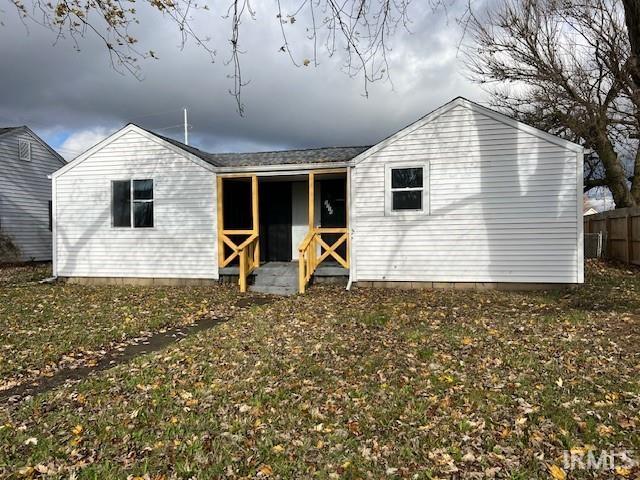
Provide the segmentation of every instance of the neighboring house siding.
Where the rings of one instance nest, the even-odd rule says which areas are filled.
[[[355,280],[466,282],[552,282],[571,283],[581,281],[580,236],[577,207],[581,195],[577,167],[577,153],[503,123],[464,106],[456,106],[425,125],[396,140],[359,163],[354,172],[355,203],[354,208]],[[409,161],[428,161],[430,172],[430,213],[401,217],[385,215],[385,164],[400,165]]]
[[[215,174],[161,144],[135,131],[128,131],[55,179],[56,203],[56,272],[58,276],[176,278],[218,278],[217,262]],[[112,228],[111,223],[111,180],[154,179],[154,228]]]
[[[52,235],[49,229],[49,202],[51,198],[51,182],[47,176],[63,166],[63,162],[44,146],[25,129],[19,129],[14,133],[5,134],[0,138],[0,231],[9,236],[20,251],[20,261],[37,261],[52,260]],[[27,140],[31,142],[31,162],[19,159],[19,140]]]

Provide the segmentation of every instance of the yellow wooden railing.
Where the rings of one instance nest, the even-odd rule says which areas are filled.
[[[237,258],[239,262],[239,284],[241,293],[247,291],[247,277],[259,266],[260,258],[258,219],[258,183],[256,175],[247,175],[251,182],[252,206],[252,229],[224,229],[223,187],[224,189],[223,177],[217,176],[217,188],[218,246],[218,260],[219,268],[224,268]],[[247,237],[238,243],[230,237]],[[226,246],[231,250],[228,256]]]
[[[230,255],[226,255],[223,250],[220,264],[221,268],[228,266],[237,256],[239,260],[239,284],[241,292],[246,292],[248,275],[252,273],[259,265],[260,254],[259,247],[259,235],[251,230],[223,230],[221,235],[222,243],[231,249]],[[237,236],[240,235],[250,235],[244,240],[237,245],[229,236]]]
[[[240,291],[244,293],[247,289],[247,277],[260,265],[259,238],[257,234],[252,234],[249,238],[242,243],[238,248],[239,260],[239,285]]]
[[[316,269],[323,261],[329,257],[334,259],[345,268],[349,268],[348,246],[349,236],[347,228],[329,228],[313,227],[307,234],[299,246],[299,292],[304,293],[307,285]],[[322,238],[322,234],[343,234],[330,245]],[[346,243],[346,254],[344,259],[337,250],[342,243]],[[322,249],[320,252],[317,250]]]

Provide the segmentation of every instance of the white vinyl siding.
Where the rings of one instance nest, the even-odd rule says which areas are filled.
[[[56,228],[57,272],[58,276],[177,278],[218,278],[216,228],[215,174],[175,151],[135,131],[128,131],[55,179],[56,183]],[[129,179],[153,179],[154,228],[111,228],[111,181]]]
[[[49,227],[49,202],[51,198],[51,182],[47,176],[64,166],[63,162],[25,129],[20,129],[12,133],[8,133],[0,137],[0,230],[11,238],[20,251],[20,261],[45,261],[52,259],[52,237]],[[20,143],[29,142],[29,162],[20,158]]]
[[[356,280],[467,282],[517,282],[570,283],[581,281],[580,245],[577,200],[581,195],[576,152],[504,123],[463,105],[458,105],[404,136],[393,141],[357,164],[354,173],[354,240]],[[385,215],[385,170],[413,163],[429,164],[429,214]]]
[[[30,140],[22,140],[22,138],[19,142],[19,154],[20,160],[27,161],[31,161],[31,144]]]

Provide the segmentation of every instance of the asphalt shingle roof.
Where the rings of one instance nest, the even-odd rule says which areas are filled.
[[[263,166],[289,164],[304,164],[327,163],[344,162],[350,160],[369,148],[371,146],[339,147],[330,147],[290,150],[246,153],[209,153],[157,133],[147,130],[154,135],[188,152],[217,167]]]

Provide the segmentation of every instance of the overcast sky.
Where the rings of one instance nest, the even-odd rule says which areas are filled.
[[[234,100],[228,92],[232,85],[227,76],[232,71],[224,64],[228,56],[229,21],[220,17],[222,12],[201,12],[194,18],[198,32],[212,37],[211,45],[218,51],[214,64],[206,53],[192,42],[181,50],[176,26],[157,13],[142,9],[140,26],[134,31],[142,50],[154,50],[160,59],[141,62],[143,80],[113,70],[103,45],[90,36],[80,43],[81,51],[75,51],[71,42],[63,40],[54,45],[54,33],[36,25],[24,26],[7,0],[0,0],[0,56],[3,66],[0,78],[0,126],[27,124],[69,160],[128,122],[134,122],[163,134],[182,140],[182,129],[173,127],[182,122],[182,106],[189,109],[190,143],[207,151],[251,151],[303,147],[372,144],[394,132],[440,105],[459,95],[482,102],[487,98],[481,89],[465,78],[465,68],[457,50],[460,32],[455,22],[455,8],[446,15],[416,6],[411,12],[412,34],[400,32],[392,39],[391,72],[393,83],[377,83],[370,87],[369,98],[364,98],[362,81],[348,76],[341,70],[341,58],[329,58],[321,49],[319,66],[295,67],[286,55],[278,52],[282,42],[272,0],[253,4],[257,13],[256,21],[247,19],[242,26],[241,46],[247,52],[242,58],[244,79],[251,82],[243,91],[246,114],[243,118],[236,113]],[[289,28],[297,60],[311,57],[311,44],[303,40],[307,24],[303,17]]]

